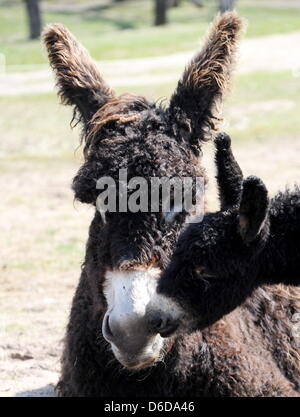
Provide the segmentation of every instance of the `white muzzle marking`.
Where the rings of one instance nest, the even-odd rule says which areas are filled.
[[[121,320],[126,319],[126,317],[134,315],[136,318],[145,316],[146,307],[156,292],[156,287],[158,278],[161,272],[160,268],[149,268],[144,270],[118,271],[107,271],[103,290],[108,306],[107,314],[112,314]]]
[[[113,334],[116,327],[113,325],[117,323],[117,329],[121,329],[122,336],[122,340],[112,337],[107,339],[111,345],[113,353],[120,362],[128,366],[129,356],[136,365],[143,367],[145,363],[152,362],[159,359],[160,353],[164,342],[160,335],[149,334],[146,325],[146,310],[147,306],[156,293],[157,280],[161,272],[159,268],[149,268],[144,270],[139,269],[128,271],[107,271],[103,289],[104,294],[107,300],[108,308],[103,321],[103,335],[107,337],[105,333],[105,323],[108,318],[112,326]]]
[[[177,303],[172,299],[163,295],[155,293],[155,294],[151,300],[147,307],[147,311],[161,311],[170,315],[175,320],[184,318],[185,314],[183,310],[178,303]]]

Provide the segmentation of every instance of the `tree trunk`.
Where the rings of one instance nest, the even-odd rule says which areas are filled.
[[[167,0],[155,0],[155,20],[154,22],[155,26],[167,24]]]
[[[235,0],[220,0],[220,12],[223,13],[230,10],[233,10],[235,6]]]
[[[180,5],[181,1],[182,0],[168,0],[167,5],[169,7],[178,7]]]
[[[29,24],[30,34],[30,39],[35,39],[40,37],[41,31],[41,16],[40,9],[39,0],[25,0]]]
[[[197,7],[202,7],[204,6],[203,1],[204,0],[189,0]]]

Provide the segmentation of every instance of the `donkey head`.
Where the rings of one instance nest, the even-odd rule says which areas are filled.
[[[133,368],[149,365],[160,357],[164,342],[159,333],[169,334],[168,319],[159,317],[148,327],[145,317],[146,306],[154,295],[158,277],[171,254],[178,234],[189,214],[188,210],[176,211],[171,195],[171,210],[163,210],[161,199],[158,203],[159,209],[153,210],[148,203],[141,209],[141,195],[135,196],[129,184],[139,178],[148,187],[151,178],[206,177],[199,163],[202,142],[206,140],[216,118],[216,108],[221,99],[229,81],[236,50],[241,21],[234,13],[228,13],[217,19],[213,25],[203,49],[198,53],[187,67],[167,107],[148,102],[145,98],[129,94],[118,96],[104,81],[96,65],[85,50],[62,25],[52,25],[46,31],[44,37],[51,65],[56,75],[59,94],[63,103],[74,106],[74,117],[82,122],[85,145],[84,151],[85,161],[73,181],[74,196],[82,202],[99,206],[90,229],[85,266],[95,308],[101,312],[103,337],[110,343],[116,358],[126,366]],[[108,187],[105,199],[98,186],[98,181],[110,177],[116,185],[116,191]],[[114,207],[107,207],[106,202],[115,193],[123,198],[123,203],[119,199]],[[136,202],[137,209],[129,211],[121,205],[131,199]],[[126,181],[120,180],[120,172],[126,172]]]
[[[231,151],[229,135],[219,134],[216,140],[216,149],[217,177],[221,206],[221,210],[214,213],[206,213],[201,222],[188,225],[179,237],[176,248],[167,267],[160,278],[157,289],[159,294],[148,304],[148,314],[149,320],[160,312],[164,315],[169,314],[169,327],[174,329],[171,323],[176,323],[176,330],[188,330],[201,329],[212,324],[241,304],[261,282],[257,278],[259,264],[258,257],[267,244],[270,233],[269,208],[269,202],[268,191],[261,179],[251,176],[243,180],[243,175]]]

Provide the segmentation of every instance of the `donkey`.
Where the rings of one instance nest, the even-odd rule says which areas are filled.
[[[282,284],[300,286],[300,253],[299,249],[300,239],[300,192],[299,187],[283,192],[278,192],[273,199],[269,200],[267,188],[260,178],[253,176],[243,179],[243,174],[232,153],[230,137],[222,132],[215,139],[216,152],[217,178],[221,207],[221,211],[213,213],[206,213],[201,222],[190,224],[181,234],[170,262],[160,279],[158,285],[158,292],[173,299],[184,309],[183,324],[188,328],[200,329],[211,325],[245,301],[257,288],[263,285]],[[300,287],[298,291],[299,304],[297,306],[300,319]],[[159,298],[159,308],[163,310],[163,298]],[[178,315],[175,314],[173,327],[178,324]],[[165,308],[169,309],[169,301]]]
[[[275,302],[275,295],[267,291],[254,301],[252,310],[244,308],[240,313],[230,317],[224,325],[181,337],[167,337],[173,330],[166,316],[150,322],[146,314],[147,305],[154,296],[158,278],[175,248],[176,240],[190,213],[171,210],[167,217],[163,211],[148,212],[96,211],[90,226],[85,258],[79,283],[74,297],[66,335],[58,393],[62,396],[204,396],[295,395],[294,387],[286,375],[297,360],[284,344],[285,320],[271,336],[275,328],[270,322],[274,316],[268,312],[270,298],[280,309],[281,299]],[[95,206],[100,193],[95,184],[98,179],[108,176],[118,182],[119,170],[127,169],[128,180],[138,176],[149,181],[149,177],[199,177],[207,181],[205,171],[201,164],[202,145],[209,137],[217,118],[217,109],[230,80],[242,23],[235,13],[228,13],[214,21],[204,46],[187,67],[172,96],[168,107],[151,103],[144,98],[130,94],[117,96],[106,83],[86,51],[62,25],[52,25],[46,29],[44,36],[51,66],[56,74],[59,94],[63,103],[74,107],[74,119],[82,122],[85,161],[73,181],[75,199]],[[272,337],[277,339],[278,354],[272,351]],[[259,302],[266,306],[264,311],[260,310]],[[277,366],[278,355],[282,366]],[[288,297],[286,304],[293,303]]]

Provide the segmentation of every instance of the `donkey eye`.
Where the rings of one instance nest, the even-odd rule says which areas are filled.
[[[202,278],[217,279],[219,278],[214,274],[206,267],[202,266],[199,266],[195,268],[194,271],[196,275]]]
[[[204,275],[204,274],[206,270],[207,269],[203,266],[199,266],[195,268],[195,270],[196,274],[200,275]]]

